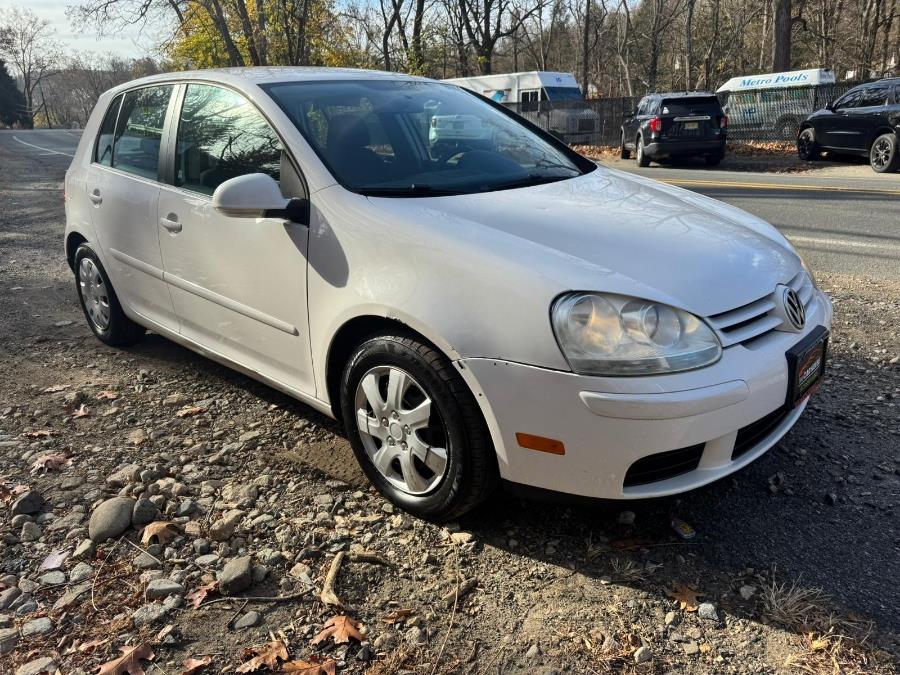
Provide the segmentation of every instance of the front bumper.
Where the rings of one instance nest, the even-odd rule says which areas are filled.
[[[502,477],[512,482],[553,491],[596,498],[631,499],[665,496],[693,489],[723,477],[747,465],[775,444],[794,425],[807,404],[784,410],[788,384],[788,367],[785,353],[819,325],[831,328],[832,306],[826,295],[819,290],[807,316],[806,330],[801,334],[772,331],[745,346],[740,344],[725,349],[719,363],[701,369],[669,375],[628,378],[589,377],[494,359],[472,358],[458,362],[460,371],[479,401],[493,439]],[[517,433],[536,435],[563,442],[566,454],[551,454],[522,448],[517,441]],[[674,475],[664,469],[667,462],[684,470]]]

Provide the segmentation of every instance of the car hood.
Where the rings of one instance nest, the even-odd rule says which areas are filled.
[[[769,224],[738,209],[701,195],[634,175],[601,167],[583,176],[538,186],[460,196],[404,199],[370,198],[394,216],[424,226],[453,230],[470,242],[473,252],[489,247],[492,255],[531,266],[534,274],[553,279],[561,290],[594,290],[626,294],[671,304],[703,316],[730,310],[766,295],[795,275],[801,263],[786,239]]]

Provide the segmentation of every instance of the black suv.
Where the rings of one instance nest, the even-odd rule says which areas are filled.
[[[703,156],[709,166],[717,165],[724,158],[727,132],[727,118],[715,94],[708,92],[651,93],[640,100],[636,111],[624,115],[621,142],[621,158],[628,159],[634,151],[639,166],[646,167],[650,162],[672,157]]]
[[[900,135],[900,77],[880,80],[855,87],[823,109],[813,113],[800,125],[797,141],[799,159],[807,161],[819,158],[822,151],[867,156],[874,171],[881,173],[893,171],[900,167],[900,153],[897,148]]]

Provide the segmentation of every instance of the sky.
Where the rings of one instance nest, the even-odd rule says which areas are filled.
[[[11,0],[0,0],[0,8],[10,7],[14,4],[31,9],[36,15],[49,21],[52,29],[56,31],[55,37],[72,51],[81,53],[89,51],[101,54],[110,52],[123,57],[131,58],[154,55],[154,47],[157,42],[154,38],[155,26],[148,26],[142,31],[140,26],[130,26],[120,30],[116,30],[109,35],[98,36],[93,29],[82,30],[74,28],[66,15],[67,6],[77,3],[54,0],[29,0],[18,2]]]

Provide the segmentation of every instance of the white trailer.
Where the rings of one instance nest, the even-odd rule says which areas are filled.
[[[573,74],[569,73],[540,71],[523,72],[448,79],[444,81],[470,90],[511,108],[530,121],[554,133],[570,143],[589,143],[599,128],[599,117],[587,104]]]
[[[733,77],[717,89],[717,95],[727,94],[727,103],[723,107],[729,118],[729,128],[736,130],[742,129],[771,131],[775,137],[792,141],[796,136],[799,123],[826,102],[817,97],[816,85],[832,85],[836,82],[834,73],[829,69],[809,69],[805,70]]]

